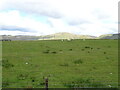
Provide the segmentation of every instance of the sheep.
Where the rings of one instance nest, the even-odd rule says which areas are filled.
[[[28,64],[28,62],[24,63],[27,64]]]
[[[67,39],[67,41],[71,41],[71,39]]]
[[[85,39],[82,40],[85,41]]]

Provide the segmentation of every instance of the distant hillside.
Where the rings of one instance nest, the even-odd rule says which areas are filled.
[[[85,35],[79,35],[65,32],[59,32],[61,33],[50,34],[52,35],[41,36],[45,38],[43,39],[92,39],[97,38],[95,36]]]
[[[99,36],[98,40],[99,39],[120,39],[120,33],[118,34],[108,34]]]
[[[7,35],[2,35],[2,39],[6,39],[15,40],[37,40],[41,37],[39,36],[32,36],[20,35],[15,36]]]
[[[3,39],[18,40],[51,40],[66,39],[118,39],[119,38],[120,40],[120,33],[119,35],[117,34],[110,34],[102,35],[98,37],[87,35],[80,35],[64,32],[59,32],[61,33],[57,33],[48,35],[38,36],[34,36],[20,35],[15,36],[7,35],[0,35],[2,38]]]

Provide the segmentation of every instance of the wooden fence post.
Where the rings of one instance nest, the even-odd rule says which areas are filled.
[[[48,90],[48,77],[46,77],[45,80],[45,90]]]

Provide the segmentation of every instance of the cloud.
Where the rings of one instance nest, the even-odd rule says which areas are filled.
[[[28,32],[30,31],[25,28],[20,27],[16,26],[8,26],[2,25],[1,27],[0,25],[0,30],[7,30],[12,31],[10,30],[15,31],[21,31]]]
[[[99,35],[113,32],[114,34],[117,30],[117,24],[113,23],[116,22],[117,22],[118,18],[118,6],[117,8],[118,2],[119,0],[73,0],[1,0],[0,7],[0,26],[5,27],[0,30],[1,33],[1,30],[6,28],[8,30],[16,30],[22,33],[23,32],[28,30],[28,32],[36,34],[51,34],[57,32],[68,32],[84,34],[88,34],[97,36]],[[27,14],[25,15],[21,14],[23,13]],[[44,17],[46,19],[40,19]]]
[[[69,21],[68,19],[68,24],[71,25],[75,26],[74,25],[86,24],[90,24],[93,23],[87,20],[80,19],[74,20],[76,19],[70,19]]]
[[[14,31],[2,30],[1,32],[0,30],[0,35],[14,35],[12,36],[19,35],[32,35],[39,36],[41,34],[37,33],[30,32],[18,31]]]
[[[25,29],[26,32],[26,30],[31,32],[35,32],[47,34],[52,32],[52,30],[50,30],[50,26],[48,24],[40,22],[36,20],[35,20],[32,18],[28,16],[24,16],[24,17],[20,15],[20,12],[15,10],[14,11],[4,12],[0,13],[0,23],[1,29],[5,30],[4,29],[6,28],[8,30],[12,29],[15,30],[15,29],[21,31],[21,30],[24,31]],[[24,30],[22,30],[23,28]]]
[[[10,0],[5,0],[4,3],[5,7],[4,5],[4,9],[9,9],[7,8],[12,9],[14,9],[24,12],[31,14],[35,14],[51,17],[56,18],[60,18],[61,17],[61,13],[59,13],[56,7],[54,7],[53,3],[52,5],[50,0],[26,0],[22,1],[18,0],[14,0],[8,1]]]

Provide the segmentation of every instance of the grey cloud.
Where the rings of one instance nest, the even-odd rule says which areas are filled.
[[[62,14],[58,11],[59,10],[49,4],[44,2],[42,2],[42,0],[38,2],[38,1],[35,0],[34,2],[30,2],[29,0],[26,2],[23,1],[19,2],[16,1],[12,2],[8,2],[6,8],[9,9],[7,8],[12,9],[19,10],[19,11],[32,14],[43,15],[48,17],[57,18],[61,18],[62,16]]]
[[[77,19],[77,21],[75,18],[74,20],[70,20],[69,19],[68,24],[73,26],[81,24],[91,24],[91,22],[86,20],[81,19]]]
[[[20,31],[29,32],[29,30],[28,29],[16,26],[12,26],[0,25],[0,30],[4,30],[13,31]]]

